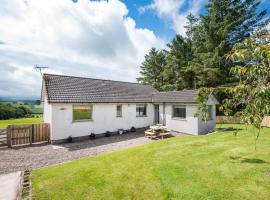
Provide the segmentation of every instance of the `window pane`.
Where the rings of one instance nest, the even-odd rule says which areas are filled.
[[[121,117],[122,115],[122,105],[117,105],[117,117]]]
[[[147,105],[145,104],[139,104],[137,105],[136,106],[136,116],[146,116],[147,114]]]
[[[74,121],[79,120],[92,119],[92,105],[74,105],[73,108],[73,119]]]
[[[174,105],[173,108],[173,117],[180,118],[186,118],[186,106],[180,105]]]
[[[208,105],[208,120],[212,120],[212,106],[210,105]]]
[[[143,108],[143,116],[146,116],[146,104]]]

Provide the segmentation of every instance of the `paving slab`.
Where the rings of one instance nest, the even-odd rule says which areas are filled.
[[[17,199],[20,192],[22,180],[22,172],[20,171],[12,173],[1,175],[0,176],[0,200],[15,200]]]

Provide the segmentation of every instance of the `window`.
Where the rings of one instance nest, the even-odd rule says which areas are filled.
[[[212,115],[213,112],[212,105],[208,105],[208,118],[207,116],[208,121],[213,119],[213,113]]]
[[[92,118],[92,112],[93,108],[92,105],[73,105],[73,121],[74,121],[91,120]]]
[[[173,118],[186,118],[186,106],[184,105],[173,105]]]
[[[143,117],[147,115],[147,104],[137,104],[136,109],[136,116],[139,117]]]
[[[116,110],[116,116],[118,117],[122,117],[122,105],[117,105]]]

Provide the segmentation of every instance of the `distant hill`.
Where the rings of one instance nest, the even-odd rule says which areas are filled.
[[[0,102],[7,102],[14,103],[19,102],[31,104],[35,104],[37,100],[41,100],[38,98],[33,98],[35,97],[30,98],[32,97],[26,98],[21,98],[17,97],[19,98],[13,97],[0,97]]]

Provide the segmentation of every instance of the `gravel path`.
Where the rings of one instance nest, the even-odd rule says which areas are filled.
[[[96,155],[105,152],[121,149],[146,143],[152,141],[146,138],[145,138],[142,132],[136,132],[127,134],[108,137],[99,138],[94,140],[88,140],[83,142],[79,142],[59,145],[43,145],[27,147],[15,149],[0,149],[0,174],[4,174],[12,172],[19,171],[41,167],[64,162],[76,159],[87,156]]]

